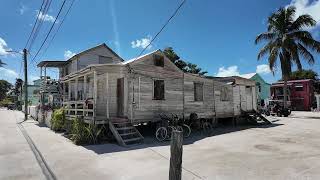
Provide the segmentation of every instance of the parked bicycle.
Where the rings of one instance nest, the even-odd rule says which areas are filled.
[[[171,117],[170,117],[165,114],[161,113],[159,115],[161,119],[161,123],[159,125],[156,132],[156,137],[159,141],[170,140],[171,138],[172,131],[175,130],[183,131],[184,137],[189,137],[191,133],[191,128],[183,122],[183,120],[178,117],[179,116],[175,114],[171,114]]]
[[[198,115],[196,113],[192,113],[191,115],[190,113],[190,126],[192,129],[193,130],[199,130],[205,134],[210,134],[212,132],[213,128],[212,122],[211,119],[198,118]]]

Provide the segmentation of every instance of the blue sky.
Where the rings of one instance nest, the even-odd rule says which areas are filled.
[[[268,82],[273,82],[279,79],[280,71],[273,76],[266,67],[267,60],[257,61],[257,54],[260,46],[254,45],[254,38],[260,33],[266,31],[266,19],[270,14],[281,6],[292,4],[296,5],[298,14],[309,13],[319,22],[320,18],[320,0],[313,1],[309,0],[266,0],[262,1],[252,0],[232,1],[188,0],[178,14],[154,42],[147,51],[164,48],[168,46],[173,47],[180,57],[185,60],[197,64],[211,75],[236,75],[259,71]],[[75,0],[74,5],[54,40],[46,51],[40,53],[36,61],[45,60],[62,60],[71,55],[101,43],[105,43],[126,60],[135,57],[157,32],[173,12],[181,1],[177,0],[99,0],[85,1]],[[7,1],[1,0],[0,11],[1,22],[0,37],[0,58],[7,64],[4,68],[0,68],[0,79],[6,79],[12,82],[20,75],[21,55],[6,54],[3,49],[21,50],[24,46],[31,30],[37,14],[37,10],[41,4],[41,0],[13,0]],[[44,38],[57,13],[62,0],[57,0],[52,2],[49,12],[42,16],[45,20],[39,35],[31,50],[31,54],[36,52]],[[31,65],[28,70],[30,75],[30,79],[36,79],[39,75],[39,70]],[[320,22],[317,27],[310,30],[318,41],[320,38]],[[312,68],[318,72],[320,68],[319,64],[320,56],[316,55],[316,64],[312,67],[305,64],[305,68]],[[60,18],[56,24],[62,23]],[[49,75],[55,75],[50,70]]]

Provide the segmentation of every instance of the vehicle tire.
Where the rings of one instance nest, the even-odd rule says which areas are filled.
[[[157,140],[161,142],[162,141],[164,141],[167,137],[168,136],[167,129],[165,127],[162,127],[158,128],[156,132],[156,136]]]

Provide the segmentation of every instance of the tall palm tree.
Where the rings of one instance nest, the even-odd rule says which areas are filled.
[[[268,54],[268,62],[270,69],[273,73],[276,69],[278,59],[280,64],[282,73],[282,78],[284,81],[284,107],[287,108],[287,81],[292,71],[292,66],[296,65],[298,70],[302,70],[302,66],[301,64],[300,57],[302,57],[307,63],[312,65],[315,61],[314,57],[310,51],[320,53],[320,42],[316,41],[312,36],[305,28],[316,26],[316,22],[309,14],[302,15],[295,19],[295,15],[296,9],[294,6],[290,6],[286,8],[281,8],[277,11],[272,14],[268,19],[267,32],[262,33],[257,36],[255,40],[255,44],[257,44],[264,41],[266,44],[260,51],[258,55],[258,60],[263,59],[261,58]]]

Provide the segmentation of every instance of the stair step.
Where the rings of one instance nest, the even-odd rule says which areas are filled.
[[[141,140],[143,139],[140,137],[136,137],[138,138],[133,138],[124,140],[125,143],[130,142]]]
[[[118,134],[121,136],[125,136],[137,134],[137,132],[135,131],[133,132],[126,133]]]
[[[132,126],[128,126],[130,127],[126,127],[116,128],[117,131],[122,130],[131,130],[135,128]]]

